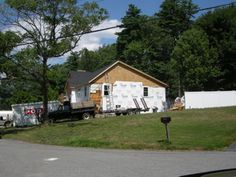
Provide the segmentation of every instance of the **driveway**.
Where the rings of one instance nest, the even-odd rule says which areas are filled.
[[[208,152],[188,151],[184,152],[172,151],[144,151],[122,150],[109,150],[80,148],[73,148],[53,146],[33,144],[10,140],[0,140],[0,177],[80,177],[174,177],[191,173],[195,173],[212,170],[217,170],[227,168],[236,168],[236,152]]]

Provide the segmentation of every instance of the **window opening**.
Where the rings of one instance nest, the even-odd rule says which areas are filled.
[[[104,94],[105,96],[110,95],[110,86],[108,85],[104,85]]]
[[[143,94],[144,96],[148,96],[148,87],[144,87],[143,90]]]

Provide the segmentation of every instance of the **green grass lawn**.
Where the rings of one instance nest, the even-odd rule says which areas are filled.
[[[5,129],[3,133],[3,138],[16,139],[34,143],[38,143],[58,145],[78,147],[112,148],[123,149],[129,149],[178,150],[222,150],[236,140],[236,107],[229,107],[227,108],[222,108],[191,110],[187,110],[176,112],[157,113],[151,114],[102,118],[98,118],[90,120],[86,120],[70,122],[58,123],[49,126],[35,127],[20,129]],[[169,125],[171,144],[166,143],[165,130],[164,126],[160,121],[160,116],[171,116],[172,120]]]

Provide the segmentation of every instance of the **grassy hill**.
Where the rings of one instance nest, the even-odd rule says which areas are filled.
[[[17,139],[34,143],[40,143],[66,146],[83,147],[108,148],[129,149],[144,149],[163,150],[167,149],[172,150],[221,150],[228,146],[236,140],[236,107],[228,107],[226,108],[203,109],[195,110],[186,110],[178,112],[173,112],[159,113],[140,115],[125,116],[105,118],[98,118],[90,120],[86,120],[70,122],[58,123],[49,126],[35,127],[20,129],[4,129],[3,138]],[[164,125],[160,121],[160,116],[171,116],[172,120],[169,125],[171,144],[167,143],[166,141]]]

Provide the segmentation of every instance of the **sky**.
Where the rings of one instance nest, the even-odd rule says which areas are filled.
[[[153,15],[154,13],[159,11],[159,8],[163,1],[164,0],[97,0],[96,2],[102,7],[108,10],[108,11],[110,15],[110,19],[116,19],[120,20],[125,14],[129,4],[133,4],[137,6],[143,13],[144,14],[149,15]],[[235,2],[235,0],[193,0],[193,3],[198,5],[201,9],[202,8],[219,5],[228,3]]]

